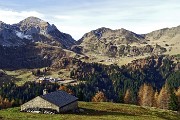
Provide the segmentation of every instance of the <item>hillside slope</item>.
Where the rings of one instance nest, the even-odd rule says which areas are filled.
[[[64,50],[62,48],[56,47],[41,43],[36,43],[38,44],[29,44],[24,46],[16,47],[1,47],[0,45],[0,51],[1,51],[0,55],[1,59],[0,64],[0,68],[7,69],[13,69],[30,68],[45,67],[50,66],[54,59],[60,59],[65,56],[69,57],[68,56]]]
[[[145,35],[145,38],[149,40],[148,44],[152,44],[153,45],[157,44],[161,45],[161,46],[166,48],[167,50],[166,54],[174,55],[175,54],[179,53],[180,49],[180,26],[176,26],[178,27],[166,28],[162,29],[151,32]]]
[[[79,107],[84,110],[83,112],[79,113],[58,114],[53,115],[43,114],[23,113],[19,112],[20,108],[12,108],[0,111],[0,119],[7,120],[5,119],[12,120],[43,120],[50,120],[48,119],[56,120],[60,120],[58,119],[65,120],[93,120],[91,119],[96,120],[102,119],[105,120],[131,120],[129,119],[138,120],[168,120],[179,120],[180,118],[180,117],[177,113],[170,111],[166,111],[158,109],[149,108],[145,108],[133,105],[120,104],[110,103],[99,103],[83,102],[79,102]]]

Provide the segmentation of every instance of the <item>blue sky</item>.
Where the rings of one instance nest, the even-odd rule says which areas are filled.
[[[180,25],[180,0],[0,0],[0,20],[6,23],[11,24],[16,23],[24,19],[29,16],[35,16],[47,21],[51,24],[55,24],[60,31],[71,34],[75,39],[81,38],[85,33],[100,27],[107,27],[113,29],[117,29],[124,28],[132,31],[138,33],[147,33],[159,29],[166,27],[171,27]]]

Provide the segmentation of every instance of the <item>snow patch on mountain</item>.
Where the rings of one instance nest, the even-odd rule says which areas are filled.
[[[24,38],[30,40],[32,39],[32,36],[30,35],[25,35],[24,33],[17,31],[16,30],[16,34],[19,38],[24,39]]]

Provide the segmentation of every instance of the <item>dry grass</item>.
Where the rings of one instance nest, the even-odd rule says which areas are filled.
[[[31,69],[23,69],[21,70],[15,70],[11,71],[7,70],[5,71],[8,76],[11,76],[11,80],[12,79],[19,85],[21,85],[28,81],[31,81],[35,79],[36,77],[33,75],[32,74],[31,70],[32,71]]]
[[[0,85],[6,82],[15,81],[16,84],[19,85],[23,85],[25,82],[30,81],[34,81],[37,77],[33,75],[32,74],[32,69],[22,69],[20,70],[12,70],[14,71],[5,70],[5,71],[7,75],[2,77],[0,77]],[[61,70],[52,71],[52,70],[48,72],[48,74],[44,76],[47,77],[59,78],[66,79],[70,79],[70,71],[65,69],[59,69]],[[42,71],[45,68],[41,68]]]

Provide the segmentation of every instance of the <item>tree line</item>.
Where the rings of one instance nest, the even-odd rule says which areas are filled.
[[[17,106],[39,95],[41,95],[44,88],[48,89],[50,93],[50,91],[54,91],[60,89],[72,94],[78,97],[80,101],[91,101],[95,102],[102,101],[123,103],[154,107],[165,109],[170,109],[175,110],[179,109],[180,97],[180,71],[178,67],[179,63],[172,60],[174,59],[164,56],[158,57],[151,57],[137,61],[133,62],[130,64],[119,67],[118,65],[109,65],[109,66],[96,63],[87,63],[72,59],[65,59],[61,62],[59,62],[59,66],[64,69],[70,69],[71,73],[70,74],[71,78],[79,80],[79,84],[74,86],[69,85],[67,86],[60,86],[56,84],[47,83],[39,84],[41,83],[29,82],[26,83],[22,86],[18,86],[14,83],[10,83],[2,86],[0,89],[1,101],[5,101],[9,100],[9,104],[12,103],[12,106]]]
[[[80,100],[85,101],[95,101],[94,97],[98,100],[95,96],[98,96],[98,94],[101,93],[99,96],[104,96],[101,94],[103,93],[106,99],[101,100],[104,101],[117,102],[134,104],[138,105],[156,107],[166,109],[171,109],[175,110],[179,109],[178,105],[178,92],[178,88],[180,85],[180,70],[176,69],[179,64],[178,62],[174,62],[173,58],[165,56],[161,56],[155,57],[154,56],[126,65],[120,67],[116,65],[109,65],[109,66],[96,63],[84,63],[80,64],[75,68],[71,72],[71,77],[79,80],[82,82],[76,86],[68,86]],[[163,102],[165,104],[159,104]],[[139,98],[144,98],[142,100]]]
[[[59,85],[50,83],[41,83],[31,82],[27,82],[23,85],[22,86],[18,86],[13,82],[9,82],[11,83],[4,84],[0,89],[0,109],[11,107],[18,106],[36,97],[37,96],[42,95],[44,89],[48,89],[48,92],[51,92],[56,90],[59,89]]]

